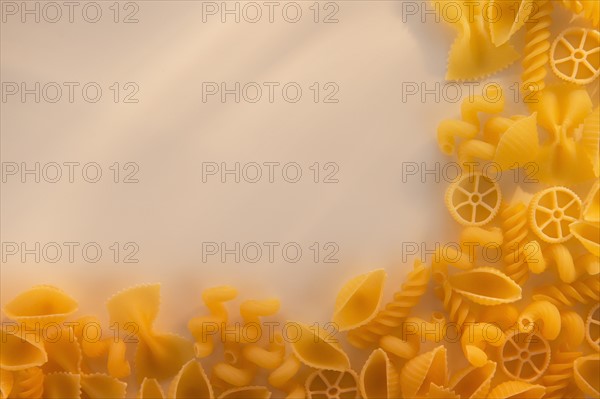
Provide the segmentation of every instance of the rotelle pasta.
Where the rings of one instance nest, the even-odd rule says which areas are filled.
[[[596,96],[600,66],[600,2],[583,0],[527,0],[474,2],[457,1],[462,16],[454,21],[438,10],[451,0],[435,0],[431,3],[443,21],[457,32],[449,53],[446,79],[460,81],[486,78],[520,60],[520,91],[525,97],[519,114],[509,114],[507,88],[495,83],[487,85],[487,93],[464,98],[456,115],[441,118],[436,134],[440,153],[459,164],[461,175],[447,184],[444,197],[436,199],[458,231],[455,246],[435,250],[434,259],[415,259],[398,267],[407,272],[402,281],[388,281],[388,271],[375,267],[339,282],[339,291],[328,298],[332,330],[308,320],[287,322],[286,304],[275,298],[248,298],[233,285],[197,288],[204,310],[191,309],[186,332],[182,336],[158,329],[161,284],[144,284],[124,289],[108,299],[106,309],[109,325],[91,313],[80,314],[77,300],[58,287],[47,285],[34,286],[5,303],[0,345],[0,398],[122,398],[136,396],[141,399],[288,398],[296,399],[505,398],[563,398],[600,397],[600,110]],[[536,169],[536,185],[498,180],[488,172],[490,164],[501,172],[515,172],[533,164]],[[499,250],[496,260],[482,257],[478,251],[491,247]],[[558,25],[560,20],[570,20],[568,27]],[[503,11],[494,19],[493,9]]]

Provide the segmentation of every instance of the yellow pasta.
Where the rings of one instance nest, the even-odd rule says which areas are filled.
[[[514,204],[504,206],[500,213],[500,217],[504,234],[504,239],[502,249],[504,264],[504,272],[519,285],[523,285],[527,280],[529,276],[529,269],[522,252],[529,229],[528,230],[527,208],[524,203],[519,202]]]
[[[341,371],[329,370],[316,370],[307,379],[305,385],[308,398],[317,398],[326,395],[326,397],[333,396],[341,398],[358,398],[358,375],[352,370]]]
[[[44,347],[48,356],[48,362],[43,365],[42,369],[46,374],[51,373],[62,372],[79,373],[81,369],[82,353],[78,342],[71,328],[61,328],[63,329],[48,330],[45,337]]]
[[[529,208],[529,214],[530,226],[533,232],[542,240],[549,243],[561,243],[566,241],[571,238],[572,234],[569,226],[580,218],[582,205],[578,196],[568,188],[556,186],[538,192],[532,199]]]
[[[275,369],[281,365],[285,356],[285,342],[281,332],[277,331],[272,338],[272,342],[270,342],[268,348],[265,348],[259,345],[252,344],[246,345],[242,348],[242,353],[245,359],[258,367],[270,370]]]
[[[403,319],[409,315],[410,311],[419,301],[421,297],[425,294],[430,278],[430,269],[424,266],[419,260],[415,260],[413,269],[408,275],[406,281],[402,286],[400,290],[394,294],[393,300],[386,305],[384,310],[382,310],[367,324],[349,332],[348,337],[349,343],[358,348],[364,348],[372,345],[377,342],[382,336],[387,335],[395,328],[399,326]]]
[[[482,140],[474,139],[465,140],[460,143],[457,150],[457,157],[460,164],[466,169],[470,163],[475,164],[493,160],[496,152],[496,147]]]
[[[599,257],[600,255],[600,222],[574,222],[569,227],[571,232],[576,239],[594,256]]]
[[[297,376],[301,368],[302,364],[295,354],[290,354],[278,368],[269,374],[268,381],[272,386],[286,392],[287,394],[286,398],[291,399],[305,399],[305,390],[303,384],[299,382]]]
[[[545,87],[545,78],[547,74],[546,66],[549,60],[548,52],[550,48],[550,27],[552,20],[552,10],[553,8],[551,0],[535,0],[534,12],[530,16],[530,23],[526,24],[526,30],[524,54],[522,61],[523,72],[522,75],[522,87],[524,92],[535,93],[542,91]]]
[[[423,396],[428,392],[430,384],[435,384],[439,386],[446,386],[448,377],[448,369],[445,346],[438,346],[432,351],[421,354],[406,362],[401,371],[400,378],[400,384],[402,393],[405,398],[411,398],[419,396]]]
[[[350,368],[350,361],[347,354],[343,351],[340,345],[329,338],[324,330],[319,328],[315,329],[301,323],[289,323],[296,327],[299,333],[297,338],[291,344],[294,353],[298,359],[308,366],[312,368],[342,371],[346,370]]]
[[[545,398],[559,399],[564,397],[573,377],[573,362],[583,355],[579,352],[569,352],[555,351],[552,355],[552,360],[546,372],[541,381],[546,388],[546,393]]]
[[[523,167],[537,158],[540,149],[539,138],[536,119],[538,114],[534,113],[527,117],[513,119],[506,130],[500,135],[493,158],[495,165],[499,166],[501,170],[505,170]]]
[[[63,399],[67,398],[72,399],[77,399],[81,397],[81,377],[79,374],[71,373],[53,373],[45,376],[43,387],[43,394],[44,398],[53,399]]]
[[[575,266],[576,270],[583,271],[590,275],[596,275],[600,274],[600,258],[591,254],[587,253],[582,255],[575,260]]]
[[[540,399],[544,397],[546,391],[544,386],[532,384],[521,381],[507,381],[498,385],[492,390],[488,396],[488,399],[520,399],[524,398],[531,399]]]
[[[559,244],[554,244],[547,247],[543,250],[545,259],[547,259],[547,264],[552,264],[556,266],[560,280],[566,283],[572,283],[578,278],[582,271],[576,269],[574,260],[569,250],[565,245]]]
[[[161,386],[156,379],[149,379],[145,378],[140,385],[140,387],[138,395],[138,399],[164,399],[165,396]]]
[[[81,386],[82,398],[97,399],[104,399],[109,398],[120,399],[125,398],[127,385],[126,383],[122,382],[115,378],[104,374],[88,374],[84,375],[81,375]]]
[[[357,276],[346,283],[339,292],[336,301],[334,313],[332,319],[339,331],[345,331],[359,327],[371,321],[376,315],[382,299],[384,285],[387,275],[384,269],[379,269],[368,273]]]
[[[594,398],[600,397],[600,353],[577,358],[574,362],[573,366],[574,380],[578,387],[586,394]]]
[[[448,314],[450,321],[456,324],[459,329],[466,323],[474,322],[475,316],[470,306],[464,299],[463,296],[454,291],[447,280],[443,282],[442,286],[436,287],[435,292],[439,299],[442,300],[444,308]]]
[[[498,183],[479,172],[464,174],[450,185],[447,190],[445,196],[445,204],[451,215],[458,223],[464,226],[482,226],[492,221],[497,214],[501,204],[501,195]]]
[[[18,331],[9,331],[7,326],[0,329],[1,335],[0,368],[4,370],[21,370],[43,365],[48,361],[48,356],[43,344],[39,338],[28,335],[23,335]]]
[[[595,179],[594,183],[591,188],[584,202],[583,219],[588,222],[600,222],[600,179]],[[598,146],[595,147],[598,148]]]
[[[521,331],[528,332],[534,331],[537,327],[545,339],[552,340],[557,338],[561,330],[561,317],[558,308],[550,302],[542,300],[531,302],[521,313],[518,324]]]
[[[219,395],[218,399],[270,399],[271,393],[266,387],[260,386],[246,386],[248,387],[233,388],[226,391]]]
[[[581,138],[580,142],[585,155],[591,163],[593,174],[597,179],[600,175],[600,108],[596,107],[584,120]],[[595,209],[593,218],[590,219],[584,216],[585,220],[592,221],[598,221],[600,217],[600,209],[597,186],[598,188],[598,180],[595,182],[596,192],[593,210]]]
[[[228,286],[219,286],[207,289],[202,294],[202,299],[210,313],[206,316],[196,317],[191,319],[188,324],[188,328],[195,339],[194,350],[197,358],[202,358],[212,355],[215,344],[213,335],[219,332],[228,319],[228,313],[224,303],[236,298],[238,293],[235,288]]]
[[[486,323],[472,323],[464,327],[461,339],[461,345],[465,356],[471,365],[478,367],[483,367],[488,361],[488,357],[485,350],[488,345],[499,347],[505,344],[506,337],[503,331],[497,325]],[[495,363],[494,368],[495,371]]]
[[[217,380],[229,386],[242,387],[251,384],[257,372],[257,367],[247,362],[241,355],[240,343],[228,343],[225,350],[226,360],[218,363],[213,366],[212,373]]]
[[[108,353],[107,368],[110,375],[116,378],[124,378],[130,375],[131,371],[130,365],[126,357],[126,345],[124,341],[120,339],[111,342]]]
[[[38,367],[31,367],[24,369],[18,370],[13,373],[14,380],[10,396],[11,398],[20,399],[39,399],[43,397],[44,381],[44,375],[42,369]]]
[[[13,374],[11,371],[0,369],[0,399],[7,399],[11,391],[14,383],[14,379]]]
[[[596,276],[589,276],[570,284],[549,285],[540,287],[534,290],[533,299],[537,301],[542,300],[548,301],[558,306],[564,306],[571,307],[578,303],[586,304],[600,301],[600,279]]]
[[[431,382],[429,390],[425,398],[440,399],[460,399],[460,395],[457,394],[449,388],[443,387]]]
[[[540,378],[545,372],[549,365],[551,357],[551,350],[548,341],[536,331],[525,333],[515,330],[507,334],[507,338],[500,351],[500,363],[502,371],[508,378],[528,382],[533,382]]]
[[[561,311],[561,331],[557,341],[560,343],[561,347],[570,350],[578,348],[585,338],[585,323],[581,316],[576,311]]]
[[[593,26],[598,27],[600,23],[600,4],[594,1],[582,0],[561,0],[562,5],[576,14],[579,14],[591,22],[592,22]]]
[[[521,299],[522,293],[521,287],[511,279],[497,269],[490,267],[482,267],[448,276],[448,281],[452,289],[464,297],[476,303],[488,306],[514,302]]]
[[[490,7],[486,8],[487,12],[487,19],[490,24],[490,31],[491,39],[495,46],[499,46],[507,42],[525,23],[532,10],[532,6],[533,0],[504,1],[500,0],[490,0]]]
[[[559,78],[572,83],[584,85],[593,82],[600,74],[600,60],[597,55],[600,47],[600,34],[597,30],[587,29],[579,27],[573,27],[565,30],[559,34],[553,43],[550,52],[551,53],[550,62],[553,71]]]
[[[499,327],[502,331],[506,331],[515,327],[519,317],[519,310],[514,305],[508,304],[503,304],[495,306],[483,308],[480,313],[478,319],[484,322],[493,324]]]
[[[189,398],[199,398],[214,399],[214,393],[211,385],[202,366],[198,361],[191,360],[184,364],[172,381],[169,387],[168,395],[167,397],[172,399]]]
[[[450,389],[461,397],[467,399],[484,398],[490,390],[492,381],[496,373],[497,364],[491,361],[486,361],[480,366],[469,366],[461,370],[460,370],[451,377],[448,385]]]
[[[421,345],[421,339],[419,333],[409,334],[404,337],[399,337],[390,335],[382,336],[379,342],[379,346],[387,352],[400,358],[407,359],[415,357],[419,352]]]
[[[595,306],[591,308],[585,322],[585,337],[588,343],[592,348],[598,352],[600,352],[600,303]]]
[[[75,312],[78,308],[77,302],[57,287],[46,285],[33,287],[17,296],[6,305],[3,310],[7,317],[14,320],[36,328],[40,328],[51,323],[58,323],[64,321],[67,317]]]
[[[400,394],[399,375],[394,365],[391,361],[386,352],[381,349],[377,349],[371,353],[360,373],[359,385],[361,394],[363,399],[397,398]]]

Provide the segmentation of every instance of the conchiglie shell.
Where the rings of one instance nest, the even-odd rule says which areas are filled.
[[[507,381],[496,386],[490,393],[487,398],[490,399],[540,399],[545,395],[546,389],[544,386],[532,384],[520,381]]]
[[[4,313],[10,318],[27,325],[41,327],[50,323],[58,323],[64,321],[67,317],[75,312],[78,308],[77,302],[57,287],[46,285],[33,287],[17,296],[4,307]]]
[[[429,390],[425,398],[438,399],[460,399],[460,395],[457,394],[449,388],[442,387],[437,385],[431,382]]]
[[[293,322],[287,324],[290,326],[294,325],[297,327],[293,330],[298,330],[298,338],[291,343],[292,350],[298,359],[305,364],[310,367],[329,370],[344,371],[350,368],[350,361],[347,355],[336,342],[331,342],[333,341],[324,330],[319,328],[316,332],[312,329],[301,323]],[[289,327],[287,331],[293,331]]]
[[[160,284],[148,284],[144,285],[135,286],[117,293],[108,300],[106,305],[109,312],[111,324],[118,324],[122,329],[128,323],[137,326],[141,334],[150,331],[153,323],[158,313],[160,304]]]
[[[600,180],[596,179],[584,203],[583,220],[590,222],[600,222]]]
[[[576,239],[578,239],[585,248],[592,254],[596,256],[600,256],[600,223],[598,222],[593,223],[583,222],[575,222],[569,225],[570,231]]]
[[[505,170],[517,167],[522,167],[536,158],[539,151],[539,139],[536,120],[536,112],[532,115],[515,121],[501,136],[494,157],[494,162],[498,164],[501,169]]]
[[[20,370],[40,366],[48,361],[48,357],[41,340],[30,335],[26,338],[16,333],[10,332],[3,328],[1,331],[1,337],[0,364],[0,368],[11,371]]]
[[[447,359],[447,352],[445,346],[439,346],[431,351],[420,355],[408,361],[403,368],[400,375],[400,384],[403,396],[406,398],[412,398],[425,395],[428,391],[431,383],[441,386],[446,386],[448,372]]]
[[[81,374],[81,383],[82,399],[104,399],[108,398],[113,399],[118,399],[125,398],[127,384],[111,376],[103,374],[91,374],[85,375]]]
[[[371,353],[360,374],[359,386],[363,399],[397,398],[400,394],[399,379],[398,373],[385,351],[381,349],[377,349]]]
[[[597,107],[592,113],[585,118],[580,142],[583,145],[585,154],[591,162],[594,174],[596,177],[600,176],[600,156],[599,152],[600,140],[600,108]]]
[[[492,379],[494,378],[496,371],[496,362],[489,361],[480,367],[469,366],[455,373],[450,380],[449,387],[463,398],[475,399],[476,398],[482,398],[486,396],[490,390]]]
[[[222,393],[217,399],[270,399],[272,394],[266,387],[260,386],[251,386],[247,387],[242,387],[230,389]]]
[[[169,389],[168,398],[172,399],[193,398],[199,398],[214,399],[214,393],[211,385],[201,364],[197,361],[191,360],[184,365],[171,383]]]
[[[574,379],[578,387],[586,394],[592,397],[596,398],[600,397],[600,354],[594,354],[578,358],[574,363],[573,373]]]
[[[14,379],[13,374],[11,371],[0,369],[0,399],[6,399],[9,395],[12,389],[14,383]]]
[[[164,399],[164,394],[162,388],[156,379],[149,379],[145,378],[141,383],[139,392],[137,396],[138,399]]]
[[[359,327],[371,321],[376,315],[382,300],[384,285],[387,275],[384,269],[379,269],[368,273],[357,276],[346,283],[339,292],[336,301],[333,317],[333,321],[336,325],[339,331],[345,331]]]
[[[515,302],[521,299],[522,295],[521,287],[509,277],[497,269],[490,267],[481,267],[450,276],[449,275],[448,280],[453,290],[468,299],[476,303],[489,306]]]
[[[486,17],[489,22],[491,39],[495,46],[499,46],[507,42],[518,30],[522,28],[532,9],[532,0],[509,1],[503,0],[490,0],[490,6],[485,8],[488,13]],[[518,11],[514,5],[519,4]]]
[[[157,334],[150,336],[140,338],[135,355],[135,369],[139,382],[144,378],[155,378],[160,380],[174,376],[184,364],[194,357],[193,343],[175,334]]]
[[[53,373],[45,376],[44,383],[44,398],[53,399],[77,399],[81,397],[81,377],[79,374],[69,373]]]
[[[62,330],[58,330],[55,335],[47,336],[44,344],[48,357],[48,362],[42,366],[43,371],[47,374],[60,372],[79,373],[82,359],[82,354],[79,343],[73,332],[70,328],[63,328]]]

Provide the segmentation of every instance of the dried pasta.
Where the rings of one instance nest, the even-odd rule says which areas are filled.
[[[529,268],[522,253],[526,238],[529,231],[528,227],[527,208],[523,203],[519,202],[514,204],[504,206],[500,213],[500,217],[504,234],[504,239],[502,249],[504,264],[504,272],[519,285],[523,285],[529,277]]]
[[[301,368],[302,364],[295,354],[290,354],[278,368],[269,374],[268,381],[272,386],[277,388],[286,392],[288,399],[303,399],[306,395],[303,384],[299,381],[298,374]]]
[[[557,307],[550,302],[542,300],[531,302],[522,312],[518,320],[520,331],[529,332],[533,331],[538,327],[543,337],[551,341],[556,339],[560,333],[561,329],[561,316]]]
[[[600,279],[596,276],[589,276],[570,284],[549,285],[540,287],[534,290],[533,300],[546,300],[558,306],[562,306],[571,307],[578,303],[588,304],[600,301]]]
[[[202,366],[198,361],[192,360],[184,364],[172,381],[169,387],[168,398],[176,399],[183,398],[201,398],[214,399],[214,394],[213,389]]]
[[[550,27],[552,20],[552,10],[553,8],[551,0],[536,0],[534,10],[530,17],[530,22],[526,24],[526,31],[524,55],[522,61],[523,71],[522,73],[523,91],[535,93],[542,91],[545,87],[545,80],[547,73],[546,66],[549,60],[548,52],[550,48]]]
[[[545,387],[521,381],[507,381],[498,385],[492,390],[488,396],[488,399],[515,399],[519,398],[540,399],[544,397],[545,393]]]
[[[573,362],[583,355],[579,352],[571,352],[555,351],[552,355],[552,360],[546,372],[541,381],[546,388],[545,398],[563,398],[571,383],[573,376]]]
[[[44,379],[43,390],[43,394],[44,398],[53,399],[62,399],[66,398],[73,399],[81,398],[81,377],[79,374],[71,373],[53,373],[51,374],[47,374]]]
[[[44,375],[42,369],[38,367],[30,367],[24,369],[18,370],[13,373],[14,380],[10,396],[11,398],[20,399],[32,398],[33,399],[38,399],[42,398],[44,385]]]
[[[394,365],[391,361],[386,352],[381,349],[377,349],[371,353],[361,371],[359,381],[360,393],[364,399],[397,398],[400,394],[399,375]]]
[[[344,398],[358,398],[358,375],[352,370],[341,371],[329,370],[316,370],[307,379],[305,383],[306,391],[308,399],[315,398],[319,398],[325,395],[329,397],[333,391],[335,397]]]
[[[435,384],[439,386],[446,386],[448,377],[448,369],[445,346],[439,346],[431,351],[421,354],[406,362],[401,371],[400,378],[400,384],[402,393],[405,398],[410,398],[424,395],[428,392],[430,384]]]
[[[591,22],[592,22],[593,26],[598,27],[600,23],[600,4],[594,1],[580,0],[561,0],[562,5],[576,14],[579,14]]]
[[[473,302],[483,305],[488,306],[514,302],[522,298],[522,290],[520,286],[511,279],[496,268],[488,267],[482,267],[470,270],[449,276],[448,281],[454,291]]]
[[[590,396],[596,398],[600,396],[600,354],[594,354],[578,358],[573,362],[574,378],[575,382],[581,391]]]
[[[299,330],[298,339],[290,344],[297,358],[305,364],[310,367],[321,369],[344,371],[350,368],[350,361],[347,354],[344,352],[339,344],[328,337],[325,331],[321,329],[315,329],[301,323],[293,323]]]
[[[461,345],[466,358],[473,367],[483,367],[488,361],[488,357],[485,350],[488,345],[499,347],[505,344],[506,337],[501,328],[493,324],[485,323],[473,323],[465,327],[461,338]],[[495,363],[494,370],[495,372]]]
[[[496,373],[497,364],[492,361],[486,361],[480,366],[469,366],[461,370],[460,370],[451,377],[448,385],[452,391],[460,395],[461,398],[471,399],[487,397],[486,396],[490,390],[492,381]]]

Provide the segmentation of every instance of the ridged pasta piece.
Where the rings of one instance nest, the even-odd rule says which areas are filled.
[[[384,285],[387,275],[384,269],[379,269],[355,277],[346,283],[339,292],[336,301],[332,321],[336,324],[338,331],[345,331],[360,327],[373,319],[376,315],[382,299]]]
[[[448,276],[448,281],[454,291],[466,298],[476,303],[486,306],[490,306],[505,303],[512,303],[522,298],[522,288],[510,278],[496,268],[490,267],[480,267],[471,270]]]
[[[505,344],[506,337],[501,328],[493,324],[487,323],[473,323],[465,326],[462,333],[461,340],[461,346],[466,358],[472,366],[479,367],[483,367],[488,361],[488,357],[485,350],[488,345],[499,347]],[[460,393],[457,389],[455,392]],[[495,362],[494,369],[495,371]]]
[[[472,139],[476,137],[479,132],[479,126],[462,120],[443,120],[438,126],[437,132],[438,138],[438,145],[441,151],[447,155],[451,155],[455,152],[456,140],[457,138],[464,139]]]
[[[233,388],[226,391],[219,395],[218,399],[268,399],[271,397],[271,393],[266,387],[262,386],[249,386],[245,387]]]
[[[529,93],[536,93],[545,89],[545,80],[547,73],[547,65],[549,61],[549,57],[548,53],[551,45],[549,40],[550,36],[550,26],[552,22],[552,10],[553,8],[551,0],[536,0],[534,3],[534,11],[530,16],[529,21],[526,25],[525,45],[522,63],[523,70],[522,75],[522,87],[524,92]]]
[[[541,385],[536,385],[521,381],[506,381],[496,386],[490,393],[487,398],[490,399],[542,399],[545,393],[545,387]]]
[[[548,265],[555,265],[557,269],[560,280],[566,283],[572,283],[578,278],[582,271],[576,270],[573,258],[568,248],[562,244],[553,244],[546,247],[543,251],[543,253]]]
[[[596,178],[600,176],[600,156],[599,152],[600,140],[600,107],[596,107],[584,120],[582,133],[580,141],[586,155],[591,163],[594,174]],[[595,210],[595,217],[591,219],[584,217],[587,221],[599,221],[600,217],[600,213],[597,194],[596,193]],[[598,182],[596,180],[596,187],[598,186]]]
[[[528,210],[526,205],[521,202],[509,205],[505,204],[501,210],[500,215],[501,223],[504,234],[504,239],[502,247],[504,266],[504,273],[514,280],[517,284],[522,285],[526,282],[529,277],[529,268],[526,262],[526,258],[523,254],[523,248],[529,231],[528,224]]]
[[[491,39],[495,46],[499,46],[507,42],[525,23],[532,10],[532,0],[520,0],[512,1],[490,0],[490,7],[486,7],[487,15],[487,21],[489,22]]]
[[[322,329],[314,329],[302,323],[289,323],[295,325],[298,329],[298,338],[291,343],[292,350],[298,359],[305,364],[310,367],[321,369],[343,371],[350,368],[350,361],[348,356],[337,342],[326,336],[326,332]]]
[[[571,307],[578,303],[586,304],[600,301],[600,278],[597,276],[589,276],[569,284],[548,285],[540,287],[534,290],[533,300],[546,300],[558,306],[562,306]]]
[[[583,355],[579,352],[570,352],[556,351],[553,352],[551,362],[546,372],[541,381],[546,386],[546,393],[544,398],[553,399],[559,399],[564,397],[573,377],[573,362]]]
[[[48,285],[39,285],[32,288],[20,294],[8,303],[3,310],[7,317],[14,320],[36,328],[43,327],[50,323],[59,323],[63,321],[70,315],[74,313],[78,308],[77,302],[63,291],[56,287]]]
[[[599,257],[600,255],[600,222],[589,222],[577,221],[579,222],[572,223],[569,227],[571,232],[576,239],[594,256]]]
[[[71,373],[53,373],[45,376],[43,387],[43,397],[49,399],[79,399],[81,396],[81,378],[79,374]]]
[[[583,220],[590,222],[600,222],[600,179],[595,179],[594,183],[591,188],[584,201]],[[594,143],[596,144],[596,150],[600,151],[598,148],[598,143]],[[598,108],[593,113],[599,113]]]
[[[499,246],[503,244],[504,237],[501,229],[496,227],[488,228],[469,226],[461,230],[460,239],[461,246],[465,246],[466,243],[471,247],[476,245],[483,246]]]
[[[395,336],[389,335],[381,337],[379,344],[382,349],[400,358],[406,359],[410,359],[414,357],[418,354],[420,349],[421,339],[418,334],[411,334],[403,338]]]
[[[576,270],[584,271],[588,274],[593,276],[600,274],[600,258],[589,253],[579,256],[575,261],[575,266]]]
[[[371,353],[360,373],[359,385],[361,394],[363,399],[397,398],[400,394],[399,375],[394,365],[384,350],[377,349]]]
[[[257,372],[257,367],[244,359],[241,355],[241,345],[238,343],[228,343],[225,350],[226,360],[215,364],[212,369],[212,374],[219,382],[223,383],[227,386],[239,387],[246,386],[251,384]]]
[[[233,335],[238,342],[256,342],[263,335],[262,330],[261,318],[274,315],[280,310],[280,303],[279,299],[265,299],[263,300],[247,300],[241,303],[240,308],[240,313],[244,322],[245,333],[235,334]],[[250,336],[249,332],[252,327],[256,332],[256,336]],[[223,341],[227,341],[227,337],[232,335],[228,334]]]
[[[193,358],[194,354],[192,343],[175,334],[157,333],[153,327],[154,321],[158,314],[160,303],[160,284],[135,286],[120,292],[109,299],[106,305],[109,312],[111,324],[117,324],[120,329],[127,330],[127,326],[136,326],[135,335],[139,340],[135,355],[135,368],[137,377],[140,382],[144,378],[151,378],[164,379],[175,375],[188,360]]]
[[[400,384],[402,393],[405,398],[413,398],[419,396],[424,396],[429,390],[430,384],[433,383],[439,386],[446,386],[448,377],[448,370],[446,350],[445,346],[439,346],[429,352],[427,352],[407,361],[401,371],[400,378]]]
[[[172,381],[169,387],[168,398],[172,399],[195,398],[199,398],[214,399],[214,394],[213,389],[201,364],[195,360],[191,360],[184,364]]]
[[[534,113],[532,115],[521,118],[516,118],[502,134],[495,149],[495,153],[493,159],[494,163],[503,170],[512,169],[522,167],[533,161],[537,158],[540,147],[536,118],[538,114]]]
[[[286,399],[304,399],[306,395],[305,390],[302,383],[299,382],[297,376],[301,368],[302,364],[295,354],[290,354],[277,369],[269,374],[268,381],[272,386],[287,393]]]
[[[515,327],[519,317],[519,310],[514,305],[508,304],[502,304],[491,307],[484,307],[481,311],[478,318],[481,322],[494,324],[499,327],[503,332]]]
[[[151,379],[145,378],[140,385],[139,392],[137,396],[138,399],[164,399],[165,395],[161,386],[156,379]]]
[[[7,327],[0,328],[2,346],[0,352],[0,368],[8,371],[19,370],[44,365],[48,360],[48,356],[43,344],[37,336],[32,337],[31,334],[23,335],[18,331],[9,331]]]
[[[31,367],[24,369],[18,370],[13,373],[14,382],[11,392],[10,397],[16,399],[38,399],[42,398],[44,385],[44,375],[42,369],[38,367]]]
[[[215,345],[214,337],[228,320],[228,313],[224,303],[236,298],[238,294],[237,290],[233,287],[229,286],[219,286],[204,290],[202,294],[202,299],[205,305],[209,310],[209,315],[192,318],[188,323],[188,328],[195,339],[194,349],[196,357],[201,358],[208,357],[213,353]]]
[[[561,329],[561,316],[557,307],[549,301],[539,300],[531,303],[523,310],[519,318],[519,330],[526,332],[531,332],[538,327],[543,337],[551,341],[556,339],[560,333]]]
[[[473,322],[475,318],[470,306],[464,299],[463,296],[454,291],[447,280],[442,283],[442,285],[435,288],[436,296],[442,300],[444,308],[448,315],[451,322],[456,323],[458,329],[461,329],[464,324],[468,322]]]
[[[322,370],[318,370],[309,375],[305,383],[306,394],[309,399],[334,396],[330,393],[335,392],[335,397],[340,398],[359,398],[358,377],[355,371],[349,369],[344,371]]]
[[[365,325],[353,330],[348,333],[348,341],[354,346],[358,348],[365,348],[376,344],[382,336],[387,335],[395,328],[397,328],[401,323],[409,314],[411,310],[425,293],[430,279],[430,269],[424,266],[419,260],[415,260],[413,269],[408,275],[405,282],[399,291],[395,293],[392,301],[386,304],[385,308],[378,313],[375,318]]]
[[[103,374],[88,374],[84,375],[81,375],[81,383],[82,399],[104,399],[108,398],[115,399],[123,399],[126,395],[127,384],[111,376]]]
[[[594,27],[598,27],[600,24],[600,5],[598,2],[591,0],[561,0],[561,4],[566,8],[570,10],[575,14],[579,14],[588,20],[592,23]]]
[[[454,392],[460,395],[461,398],[469,399],[484,398],[490,390],[492,381],[496,373],[497,364],[492,361],[488,361],[479,366],[469,366],[455,373],[450,379],[448,384],[450,389]]]
[[[482,161],[491,161],[494,159],[496,151],[496,147],[482,140],[474,139],[465,140],[460,143],[457,150],[457,156],[459,163],[465,167],[470,163],[476,163]]]
[[[44,347],[48,355],[48,362],[41,367],[45,374],[61,372],[79,373],[81,369],[82,355],[79,343],[73,331],[69,326],[61,329],[48,329],[44,337]]]
[[[594,398],[600,397],[600,353],[596,354],[580,357],[574,361],[573,367],[574,379],[578,387],[587,395]]]
[[[432,262],[431,271],[433,280],[442,281],[448,270],[448,265],[461,270],[468,270],[474,267],[474,260],[470,253],[457,245],[456,247],[448,245],[437,247]]]
[[[440,386],[431,382],[429,390],[425,398],[438,399],[460,399],[461,397],[449,388]]]
[[[250,344],[243,346],[242,353],[245,359],[257,366],[266,369],[271,370],[275,369],[281,365],[285,357],[285,343],[281,332],[277,331],[272,338],[272,340],[267,348],[261,346],[257,344]]]
[[[585,338],[585,324],[583,319],[577,312],[569,310],[569,311],[561,311],[561,331],[557,340],[563,348],[570,350],[578,348]]]

